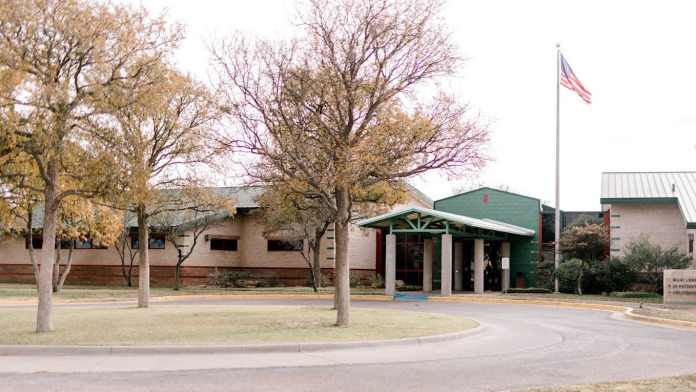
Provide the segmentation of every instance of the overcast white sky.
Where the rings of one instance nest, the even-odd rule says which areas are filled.
[[[688,1],[583,1],[449,0],[445,15],[462,55],[469,58],[459,77],[452,80],[450,88],[492,123],[492,139],[488,152],[494,159],[476,180],[451,181],[436,175],[416,180],[415,184],[433,198],[447,197],[456,189],[478,182],[493,186],[504,185],[515,191],[553,203],[554,195],[555,68],[555,43],[560,42],[566,58],[580,79],[593,95],[593,104],[587,105],[571,91],[561,90],[561,143],[562,153],[561,207],[565,210],[599,209],[601,171],[693,170],[696,153],[696,112],[695,98],[696,71],[696,3]],[[204,80],[208,79],[206,41],[234,30],[276,38],[286,36],[293,30],[294,1],[288,0],[132,0],[158,12],[166,8],[173,19],[187,25],[187,40],[179,54],[179,66]]]

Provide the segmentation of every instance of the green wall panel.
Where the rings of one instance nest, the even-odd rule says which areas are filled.
[[[527,286],[536,286],[536,267],[539,256],[539,228],[540,200],[533,198],[508,192],[501,191],[490,188],[481,188],[476,190],[435,201],[433,209],[481,219],[487,218],[535,230],[534,238],[514,236],[510,236],[511,248],[511,286],[515,287],[515,279],[518,273],[524,275]]]

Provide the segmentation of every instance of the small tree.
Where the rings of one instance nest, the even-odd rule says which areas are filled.
[[[121,272],[127,286],[128,287],[132,287],[132,275],[134,262],[140,249],[134,249],[130,246],[132,233],[129,226],[130,220],[130,216],[128,212],[121,211],[121,230],[114,244],[114,249],[118,254],[121,266]]]
[[[72,197],[65,200],[62,204],[59,214],[59,224],[57,230],[57,240],[56,261],[54,265],[53,282],[53,292],[60,293],[71,269],[73,252],[76,241],[83,242],[90,242],[91,246],[108,247],[115,244],[122,229],[122,223],[117,212],[109,208],[94,203],[85,199]],[[68,252],[62,269],[61,270],[62,254],[62,245],[64,241],[68,243]]]
[[[568,227],[562,234],[561,239],[561,250],[564,256],[580,260],[577,276],[577,291],[578,295],[582,295],[582,286],[584,273],[586,269],[597,261],[601,259],[608,243],[608,234],[606,229],[603,225],[586,222]]]
[[[35,216],[34,211],[39,204],[42,196],[37,190],[40,181],[30,158],[20,151],[15,151],[12,158],[5,157],[0,173],[6,174],[11,173],[23,173],[23,175],[0,176],[0,226],[0,236],[6,236],[24,239],[27,243],[27,249],[30,260],[35,281],[38,286],[39,272],[40,267],[37,261],[33,246],[33,235],[40,235],[41,230],[34,227]]]
[[[316,293],[322,284],[321,260],[320,255],[322,238],[332,223],[333,216],[330,209],[325,208],[324,204],[315,199],[306,199],[303,193],[294,193],[289,188],[277,187],[269,187],[261,197],[259,203],[262,209],[264,223],[268,231],[288,230],[293,236],[307,244],[301,252],[310,272],[310,279],[313,289]]]
[[[655,287],[657,292],[661,292],[663,288],[663,281],[662,274],[665,269],[683,269],[688,267],[691,263],[691,258],[685,254],[675,245],[664,250],[661,245],[651,242],[648,236],[642,235],[628,244],[625,249],[623,261],[630,266],[635,271],[639,273],[643,273],[647,281]]]
[[[165,233],[166,240],[172,244],[177,252],[177,259],[175,267],[175,283],[174,290],[179,290],[181,286],[181,266],[191,256],[199,242],[201,236],[211,225],[231,218],[235,214],[234,201],[221,195],[216,195],[211,189],[193,189],[179,196],[184,200],[188,200],[176,211],[168,211],[155,216],[151,226],[157,230]]]

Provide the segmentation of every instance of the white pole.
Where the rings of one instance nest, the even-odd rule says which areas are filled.
[[[555,186],[555,220],[554,261],[555,271],[558,270],[560,262],[560,221],[561,217],[560,210],[560,65],[561,59],[560,44],[556,43],[557,53],[556,59],[557,65],[556,92],[556,147]],[[559,281],[557,275],[554,280],[554,289],[555,293],[559,293]]]

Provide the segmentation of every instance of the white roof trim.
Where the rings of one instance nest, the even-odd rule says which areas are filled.
[[[430,209],[419,207],[411,207],[399,210],[380,215],[375,217],[362,220],[357,223],[360,226],[367,226],[394,218],[402,215],[414,213],[420,213],[424,217],[431,216],[437,218],[444,219],[459,224],[482,229],[523,236],[534,236],[535,232],[534,230],[521,227],[489,219],[479,219],[437,210]]]

